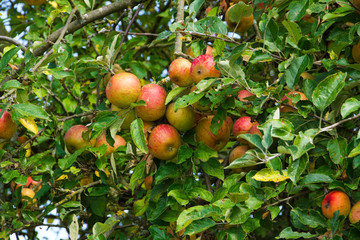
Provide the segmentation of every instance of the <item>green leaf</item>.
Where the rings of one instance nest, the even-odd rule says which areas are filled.
[[[276,239],[293,239],[306,238],[304,239],[312,238],[312,239],[317,237],[319,235],[317,234],[312,234],[308,232],[295,232],[290,228],[292,227],[288,227],[284,229],[283,229],[279,235]]]
[[[81,203],[76,201],[70,201],[68,202],[67,202],[61,205],[61,207],[66,208],[79,208],[81,205]]]
[[[206,162],[201,162],[200,164],[202,168],[206,173],[210,175],[218,178],[222,180],[224,180],[224,170],[222,166],[219,161],[215,158],[211,158]]]
[[[261,137],[257,134],[251,134],[247,133],[245,134],[241,134],[235,137],[240,138],[241,138],[245,140],[251,144],[255,146],[259,149],[263,151],[265,151],[263,144],[262,146],[262,141]]]
[[[335,100],[337,96],[344,86],[345,84],[345,80],[347,76],[347,74],[342,72],[339,72],[334,74],[327,77],[318,84],[314,90],[312,96],[313,102],[316,107],[321,111],[324,111],[326,107],[327,107]]]
[[[183,96],[179,98],[175,101],[174,109],[176,110],[179,108],[184,108],[200,100],[205,94],[205,92],[193,92],[191,93]]]
[[[228,196],[232,202],[237,203],[243,202],[249,199],[249,193],[238,193],[234,192],[236,193],[228,193]]]
[[[350,158],[354,157],[360,154],[360,143],[353,149],[352,149],[348,156]]]
[[[177,88],[173,88],[168,94],[166,98],[166,100],[165,105],[166,105],[175,97],[181,93],[186,89],[188,88],[186,87],[175,87]]]
[[[317,211],[311,209],[309,210],[303,210],[299,208],[295,208],[291,210],[292,213],[296,215],[301,223],[312,228],[322,227],[326,227],[326,220],[324,216]]]
[[[103,234],[112,229],[113,226],[119,222],[115,217],[111,217],[104,222],[106,223],[101,223],[99,222],[95,223],[92,229],[93,233],[93,238],[95,239],[102,234]]]
[[[306,169],[306,167],[309,161],[309,157],[308,154],[304,154],[299,158],[293,161],[291,161],[288,169],[288,173],[291,180],[295,185],[299,180],[301,175]]]
[[[271,220],[274,220],[279,214],[281,210],[282,209],[278,206],[270,206],[266,208],[270,211],[271,216]]]
[[[292,156],[294,160],[297,159],[310,150],[316,147],[315,146],[313,143],[313,138],[315,137],[316,133],[316,129],[307,129],[305,133],[301,132],[299,132],[299,134],[295,139],[293,144],[294,145],[287,148],[290,149]]]
[[[79,230],[79,226],[77,217],[74,213],[72,216],[72,220],[70,225],[69,228],[69,236],[70,240],[77,240],[78,238]]]
[[[359,110],[360,108],[360,101],[355,98],[348,98],[341,107],[341,114],[343,118],[347,117],[350,114],[354,112]]]
[[[298,44],[299,40],[302,38],[302,34],[301,29],[298,24],[297,24],[294,22],[284,20],[282,23],[287,30],[289,34],[289,38],[293,43]]]
[[[86,149],[87,148],[83,148],[76,151],[76,152],[65,158],[59,159],[58,162],[60,169],[64,170],[67,169],[76,161],[77,157],[81,155]]]
[[[245,74],[240,64],[234,64],[231,66],[229,61],[219,61],[217,64],[218,67],[222,74],[233,79],[238,79],[236,78],[245,79]]]
[[[241,1],[238,1],[240,2],[234,5],[234,6],[230,8],[228,12],[227,12],[229,20],[232,22],[237,23],[244,17],[249,17],[253,12],[253,7],[250,5],[248,5]]]
[[[23,88],[20,82],[16,80],[9,80],[11,81],[7,81],[1,88],[1,90],[13,89],[16,88],[14,89],[19,89]]]
[[[334,180],[332,178],[327,175],[323,174],[316,173],[312,173],[307,175],[301,180],[301,184],[305,184],[320,183],[330,183]]]
[[[146,196],[143,198],[134,202],[134,212],[135,216],[139,216],[143,215],[146,211],[148,207],[149,203],[149,196],[150,192],[148,192]]]
[[[154,39],[150,45],[150,47],[156,44],[157,43],[162,41],[168,38],[175,33],[172,33],[174,32],[168,31],[167,30],[162,32],[156,37],[155,41]]]
[[[138,180],[142,179],[145,171],[146,165],[146,161],[142,161],[138,163],[134,169],[134,170],[131,176],[130,181],[130,186],[132,190],[133,192],[137,184]]]
[[[291,1],[291,3],[288,8],[289,10],[288,15],[288,19],[291,21],[299,21],[305,14],[308,7],[308,1],[298,0],[296,1]]]
[[[209,218],[203,218],[205,219],[201,219],[193,221],[190,225],[186,227],[186,229],[184,233],[184,235],[193,235],[206,230],[216,225],[216,222],[213,220]]]
[[[190,196],[196,196],[192,198],[194,198],[199,197],[204,200],[210,202],[212,200],[213,196],[208,190],[198,187],[194,187],[196,188],[192,188],[191,191]]]
[[[224,198],[228,192],[228,189],[224,187],[220,187],[214,194],[212,199],[211,202],[212,203],[213,203]]]
[[[196,149],[195,153],[195,157],[205,162],[209,160],[212,157],[216,158],[218,156],[218,152],[212,149],[207,146],[202,142],[201,141]]]
[[[329,152],[330,157],[332,161],[336,164],[340,164],[342,165],[344,159],[345,159],[347,152],[347,145],[348,147],[347,141],[345,138],[339,137],[340,138],[330,139],[327,145],[327,149]]]
[[[184,190],[174,189],[169,192],[167,196],[169,196],[174,197],[177,202],[181,205],[185,205],[189,203],[189,199],[185,191]]]
[[[178,152],[178,157],[177,164],[180,164],[184,162],[188,159],[193,155],[193,151],[188,145],[182,144],[179,149]]]
[[[180,172],[178,167],[175,163],[169,162],[168,163],[161,165],[157,172],[155,176],[156,182],[159,182],[165,179],[171,178],[175,178],[179,176],[180,176],[181,172]]]
[[[229,166],[225,167],[225,169],[233,169],[245,167],[253,166],[257,165],[258,161],[258,159],[255,153],[253,150],[249,150],[251,151],[248,151],[240,158],[234,160]]]
[[[271,136],[285,140],[293,140],[294,136],[294,129],[293,125],[289,120],[285,119],[271,119],[260,125],[259,124],[258,128],[264,131],[269,128],[270,128],[271,125]]]
[[[144,153],[148,153],[148,149],[145,138],[143,127],[143,123],[142,119],[138,118],[132,122],[130,126],[130,130],[132,139],[134,143],[138,148],[140,150]]]
[[[192,29],[192,26],[196,32],[203,33],[208,33],[212,34],[216,33],[218,34],[227,35],[227,28],[225,24],[216,16],[212,16],[214,17],[207,17],[197,21],[193,24],[188,24],[190,25],[186,28],[188,29]]]
[[[168,240],[169,238],[169,237],[165,230],[163,230],[154,225],[151,225],[149,228],[149,230],[151,234],[153,240]]]
[[[42,107],[29,103],[21,103],[19,104],[15,104],[11,106],[14,108],[14,109],[18,118],[24,118],[28,117],[37,118],[41,119],[50,120],[47,113],[46,112]]]
[[[192,2],[189,7],[189,15],[193,17],[194,18],[195,18],[202,5],[204,4],[205,0],[196,0]]]
[[[292,61],[290,66],[286,69],[284,74],[283,76],[289,88],[294,88],[295,84],[296,85],[300,78],[300,76],[305,70],[307,66],[309,61],[309,58],[306,54],[305,56],[298,57],[296,58]]]
[[[2,71],[7,65],[13,57],[21,48],[20,45],[19,47],[15,47],[6,52],[2,57],[0,61],[0,74]]]

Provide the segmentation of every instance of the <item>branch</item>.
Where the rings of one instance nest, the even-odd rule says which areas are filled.
[[[94,114],[95,115],[96,115],[98,111],[97,110],[93,110],[95,111],[86,112],[79,114],[77,114],[69,116],[62,118],[58,118],[59,123],[60,122],[63,122],[70,119],[81,117]]]
[[[344,123],[355,119],[360,118],[360,114],[358,114],[354,116],[346,119],[344,119],[338,122],[326,127],[320,129],[317,134],[321,133],[322,132],[329,131],[334,128],[335,128],[340,125]]]
[[[184,0],[178,0],[177,3],[177,11],[176,22],[182,22],[184,19]],[[182,42],[181,40],[182,34],[179,32],[176,33],[175,48],[175,53],[179,53],[182,52]]]
[[[6,36],[0,36],[0,40],[6,41],[11,43],[17,46],[21,46],[21,50],[25,53],[27,49],[26,47],[21,44],[21,43],[14,39]]]

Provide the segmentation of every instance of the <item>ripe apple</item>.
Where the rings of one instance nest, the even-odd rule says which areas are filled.
[[[246,102],[250,100],[246,99],[246,98],[253,96],[255,95],[253,94],[247,90],[245,89],[241,90],[238,93],[238,99],[241,101]]]
[[[192,85],[194,81],[193,81],[191,76],[190,74],[191,62],[188,60],[184,58],[180,58],[173,60],[169,67],[168,71],[170,80],[175,84],[181,87],[184,87]]]
[[[221,76],[221,72],[219,70],[215,69],[215,63],[214,58],[213,56],[204,54],[205,55],[201,55],[194,59],[191,65],[191,71],[190,69],[192,79],[195,83],[199,83],[202,79],[209,77],[214,77],[216,78]]]
[[[46,0],[24,0],[27,4],[32,5],[40,5],[46,3]]]
[[[229,127],[226,121],[223,121],[223,123],[216,136],[215,134],[210,131],[211,122],[214,116],[207,116],[209,117],[202,118],[199,122],[195,128],[195,137],[196,141],[201,142],[202,142],[210,148],[216,151],[218,151],[222,149],[228,143],[230,136],[230,132]]]
[[[295,96],[299,94],[300,94],[300,101],[304,100],[308,100],[304,93],[297,91],[292,91],[290,92],[289,92],[285,95],[282,97],[281,101],[283,101],[287,100],[288,101],[284,103],[287,103],[288,105],[295,106],[296,104],[292,102],[288,96]],[[280,111],[284,113],[289,112],[295,112],[296,110],[288,106],[281,105],[280,107]]]
[[[230,29],[238,33],[243,33],[249,30],[252,26],[254,21],[254,17],[252,13],[250,16],[245,16],[240,19],[239,23],[233,22],[230,19],[228,15],[230,10],[234,5],[227,10],[227,11],[225,15],[225,19]]]
[[[228,126],[229,131],[231,132],[232,128],[234,123],[231,117],[229,116],[227,116],[226,121],[226,123]]]
[[[235,147],[230,153],[229,158],[229,164],[230,164],[235,160],[242,157],[249,149],[249,146],[245,145]],[[245,168],[236,168],[232,169],[234,172],[239,173],[245,170]]]
[[[107,144],[107,149],[104,155],[104,156],[108,156],[112,153],[115,152],[116,149],[121,146],[125,146],[126,145],[126,141],[121,136],[117,135],[115,135],[115,141],[112,147],[107,141],[106,138],[106,134],[104,131],[97,139],[95,145],[95,147],[99,147],[105,144],[106,146]]]
[[[145,121],[155,121],[159,119],[164,116],[166,109],[165,101],[167,96],[167,94],[165,90],[160,86],[156,84],[146,84],[142,89],[140,95],[138,99],[138,101],[143,100],[146,102],[146,106],[137,106],[135,107],[135,111],[138,117],[139,117]]]
[[[128,130],[130,129],[130,126],[131,124],[136,118],[135,110],[133,109],[126,109],[120,108],[112,104],[111,107],[111,111],[116,111],[118,112],[117,115],[122,118],[124,119],[124,120],[121,126],[121,129]]]
[[[29,198],[33,200],[28,202],[28,206],[32,206],[36,203],[36,199],[34,199],[35,193],[31,188],[22,188],[21,192],[22,198],[21,202],[28,201],[28,200],[24,198]]]
[[[322,212],[325,217],[329,219],[333,218],[334,212],[338,210],[339,210],[339,215],[343,215],[346,216],[349,214],[351,206],[350,200],[346,193],[343,192],[338,190],[336,190],[327,194],[323,200],[322,205]]]
[[[17,125],[15,121],[13,121],[9,112],[5,110],[3,113],[3,114],[0,119],[0,140],[2,139],[6,141],[11,139],[13,137],[17,130]],[[1,113],[1,108],[0,111]]]
[[[153,177],[151,176],[147,176],[144,180],[144,182],[146,190],[151,190],[153,181]]]
[[[354,60],[358,63],[360,63],[360,42],[359,42],[353,46],[352,49],[352,56]]]
[[[174,158],[177,154],[179,148],[181,144],[181,138],[179,134],[176,129],[172,126],[168,124],[161,124],[153,128],[148,138],[148,142],[149,152],[155,157],[161,160],[169,160]]]
[[[116,74],[112,77],[107,85],[106,90],[106,96],[110,102],[118,107],[122,108],[126,108],[130,106],[130,104],[136,102],[140,94],[141,90],[141,84],[138,78],[134,74],[125,72],[120,73]]]
[[[64,141],[67,148],[70,153],[74,153],[75,151],[80,149],[86,147],[94,146],[96,139],[90,140],[90,133],[86,133],[86,139],[83,138],[83,133],[87,132],[88,130],[87,126],[81,125],[74,125],[67,131],[64,137]]]
[[[212,55],[210,56],[214,55],[212,53],[212,47],[211,47],[208,45],[207,44],[205,55]],[[185,53],[190,56],[194,58],[196,57],[194,55],[191,47],[187,48],[187,49]]]
[[[358,201],[351,209],[350,211],[349,218],[350,223],[354,224],[358,222],[360,219],[360,201]]]
[[[191,129],[194,125],[195,121],[195,114],[193,109],[189,106],[185,108],[178,108],[176,112],[174,107],[175,103],[172,103],[168,105],[166,112],[166,117],[169,123],[177,129],[177,130],[182,131],[187,131]]]
[[[251,117],[247,116],[243,116],[245,117],[241,117],[235,121],[235,122],[232,129],[234,137],[235,137],[239,142],[241,138],[238,138],[238,135],[248,133],[253,125],[254,124],[251,120]]]

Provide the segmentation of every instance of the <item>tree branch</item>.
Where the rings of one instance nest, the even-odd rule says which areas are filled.
[[[21,44],[21,43],[14,39],[6,36],[0,36],[0,40],[9,42],[17,46],[21,46],[21,50],[24,52],[26,52],[27,48]]]
[[[176,22],[182,22],[184,19],[184,0],[178,0],[177,3],[177,11]],[[181,41],[182,34],[179,32],[176,33],[175,48],[175,53],[181,53],[182,51],[182,39]]]

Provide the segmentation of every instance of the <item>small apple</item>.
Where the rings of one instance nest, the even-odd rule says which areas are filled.
[[[168,71],[170,80],[175,84],[181,87],[186,87],[192,85],[194,82],[190,74],[191,62],[188,60],[184,58],[180,58],[173,60],[169,67]]]
[[[124,120],[121,126],[121,129],[128,130],[130,129],[130,126],[132,122],[136,119],[136,114],[134,109],[125,109],[119,108],[116,106],[112,104],[111,107],[111,111],[116,111],[118,112],[117,115],[122,118],[124,119]]]
[[[204,54],[205,55],[201,55],[194,59],[191,65],[191,71],[190,69],[192,79],[195,83],[199,83],[202,79],[209,77],[213,77],[216,78],[221,76],[221,72],[219,70],[215,69],[215,63],[214,58],[213,56]]]
[[[351,209],[350,211],[349,218],[350,223],[354,224],[358,222],[360,219],[360,201],[358,201]]]
[[[135,107],[135,111],[138,117],[139,117],[145,121],[155,121],[159,119],[164,116],[166,109],[165,101],[167,96],[167,94],[165,90],[160,86],[156,84],[148,84],[144,86],[143,85],[138,101],[143,100],[146,102],[146,106],[137,106]]]
[[[169,123],[177,129],[177,130],[182,131],[187,131],[191,129],[194,125],[195,121],[195,114],[193,109],[189,106],[185,108],[178,108],[176,112],[175,109],[175,103],[172,103],[168,105],[166,112],[166,117]]]
[[[289,92],[285,95],[282,97],[281,101],[288,101],[284,103],[287,103],[288,105],[295,106],[296,104],[292,102],[288,96],[295,96],[299,94],[300,94],[300,101],[307,100],[308,100],[304,93],[297,91],[293,91]],[[296,110],[288,106],[281,105],[280,107],[280,111],[284,113],[289,112],[296,112]]]
[[[248,31],[252,26],[254,21],[254,17],[252,13],[250,16],[245,16],[240,19],[239,23],[233,22],[230,19],[228,15],[230,10],[234,5],[232,5],[227,11],[225,15],[225,19],[230,29],[238,33],[243,33]]]
[[[151,176],[147,176],[144,180],[144,182],[146,190],[151,190],[153,181],[153,177]]]
[[[21,200],[22,202],[27,201],[28,203],[28,206],[32,206],[36,203],[36,199],[34,199],[35,193],[31,188],[22,188],[21,192],[22,200]],[[33,200],[29,202],[28,202],[29,201],[25,198],[29,198]]]
[[[202,142],[210,148],[216,151],[218,151],[225,147],[225,146],[228,142],[230,137],[230,132],[229,127],[226,121],[223,121],[223,123],[218,132],[217,135],[211,132],[210,128],[211,124],[211,122],[214,116],[207,116],[209,117],[202,118],[196,126],[195,129],[195,137],[196,141],[201,142]]]
[[[229,164],[230,164],[235,160],[242,157],[249,149],[250,148],[246,145],[236,146],[230,153],[229,158]],[[234,172],[239,173],[244,171],[246,171],[242,169],[244,168],[236,168],[232,169]]]
[[[104,155],[104,156],[108,156],[112,153],[115,152],[116,149],[121,146],[125,146],[126,145],[126,141],[121,136],[117,135],[115,135],[115,139],[113,146],[112,146],[107,142],[106,138],[106,134],[104,131],[97,139],[95,145],[95,147],[99,147],[105,144],[106,146],[107,144],[107,149]]]
[[[213,56],[212,51],[212,47],[211,47],[208,45],[207,44],[205,55],[209,55]],[[187,49],[185,53],[186,54],[194,58],[196,57],[194,55],[191,47],[187,48]]]
[[[67,131],[64,137],[64,141],[67,148],[70,153],[74,153],[75,151],[80,149],[86,147],[94,146],[96,139],[90,140],[90,134],[87,127],[83,125],[74,125]],[[86,139],[83,138],[83,134],[87,134]]]
[[[6,141],[11,139],[13,137],[17,130],[17,125],[15,121],[13,121],[9,112],[5,110],[3,113],[3,114],[0,119],[0,139],[2,139]],[[1,108],[0,111],[1,113]]]
[[[181,144],[181,138],[179,134],[176,129],[172,126],[168,124],[161,124],[153,128],[148,138],[148,142],[149,152],[155,157],[161,160],[169,160],[174,158],[177,154],[179,148]]]
[[[350,200],[346,193],[343,192],[338,190],[336,190],[331,192],[326,195],[322,202],[322,212],[325,217],[329,219],[333,218],[334,212],[338,210],[339,210],[339,215],[341,215],[348,216],[351,206]]]
[[[112,77],[107,85],[106,90],[106,94],[107,98],[110,102],[118,107],[122,108],[126,108],[130,106],[130,104],[136,102],[140,94],[141,90],[141,84],[138,78],[134,74],[125,72],[120,73],[116,74]]]

